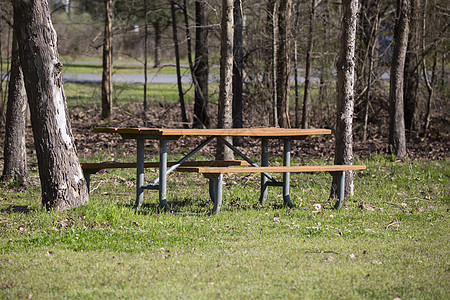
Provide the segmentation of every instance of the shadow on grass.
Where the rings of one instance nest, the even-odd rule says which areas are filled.
[[[213,203],[210,199],[198,198],[178,198],[168,201],[168,203],[170,210],[163,208],[159,203],[143,203],[136,213],[142,215],[146,215],[168,213],[183,215],[206,215],[210,213],[213,207]],[[267,203],[263,206],[259,203],[255,202],[254,204],[245,203],[240,197],[232,198],[228,203],[224,203],[220,211],[232,211],[255,210],[268,210],[268,211],[284,209],[296,209],[305,210],[305,208],[296,207],[294,208],[289,208],[283,203]],[[134,203],[129,203],[127,204],[117,204],[121,207],[134,210]]]
[[[7,208],[3,209],[0,210],[1,213],[29,213],[35,211],[34,209],[30,208],[28,207],[30,206],[16,205],[9,205]]]

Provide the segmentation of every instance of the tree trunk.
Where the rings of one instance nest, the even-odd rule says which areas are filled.
[[[312,59],[313,43],[314,38],[315,22],[315,12],[316,0],[311,0],[309,32],[308,35],[308,41],[306,57],[305,83],[304,90],[304,97],[302,115],[302,128],[309,128],[309,121],[310,99],[310,88],[311,90],[310,84]]]
[[[162,31],[159,21],[152,23],[155,33],[155,45],[154,54],[155,58],[154,65],[155,68],[160,68],[161,66],[161,39]]]
[[[367,76],[367,88],[365,101],[364,105],[363,126],[363,142],[367,142],[368,121],[369,117],[369,113],[370,99],[372,95],[372,77],[377,38],[378,34],[380,15],[379,5],[378,1],[375,8],[376,9],[375,13],[374,20],[371,25],[372,29],[370,32],[370,36],[368,40],[368,47],[367,52],[368,56],[367,61],[368,59]]]
[[[175,50],[176,65],[177,81],[178,90],[180,106],[181,108],[181,114],[183,125],[184,128],[188,128],[188,123],[184,99],[184,95],[182,86],[181,75],[180,65],[179,48],[178,42],[177,29],[175,9],[175,5],[174,1],[171,1],[172,24],[173,38],[173,39]]]
[[[375,47],[371,43],[368,50],[369,51],[368,64],[367,85],[366,98],[364,108],[364,113],[363,120],[364,118],[363,129],[363,142],[367,142],[367,134],[368,124],[369,110],[370,102],[372,87],[372,78],[374,55],[374,51]]]
[[[277,100],[278,122],[280,127],[285,128],[290,128],[289,111],[290,76],[290,34],[291,12],[292,0],[281,0],[280,3],[278,15],[279,41],[279,45],[277,55]]]
[[[352,165],[354,160],[352,147],[353,141],[353,134],[352,129],[354,105],[355,51],[355,45],[357,25],[357,15],[359,7],[358,0],[342,0],[343,13],[341,34],[339,59],[336,65],[337,73],[337,113],[335,139],[335,154],[334,163],[338,165]],[[354,190],[353,181],[353,176],[354,172],[347,170],[345,178],[345,194],[353,195]],[[337,182],[337,176],[333,177],[333,187]],[[336,189],[332,188],[332,195],[336,196]]]
[[[435,47],[431,79],[431,81],[428,77],[429,75],[427,69],[426,62],[426,58],[423,54],[422,61],[422,66],[423,76],[425,80],[425,84],[428,92],[427,102],[425,114],[424,124],[423,128],[424,136],[427,136],[430,122],[431,120],[431,115],[433,95],[434,91],[433,87],[435,79],[436,68],[437,64],[437,52],[434,44],[434,49]],[[427,30],[426,25],[426,13],[428,6],[428,0],[425,0],[422,17],[422,52],[426,54],[426,34]]]
[[[243,128],[242,113],[242,109],[243,101],[242,97],[243,91],[243,15],[242,0],[234,0],[234,53],[233,76],[233,97],[232,108],[233,128]],[[233,141],[235,145],[241,145],[243,141],[242,137],[234,137]]]
[[[209,74],[208,57],[208,16],[206,8],[206,2],[203,0],[199,0],[195,2],[196,16],[196,33],[195,56],[194,78],[196,78],[197,86],[195,88],[194,116],[193,127],[209,127],[210,123],[210,119],[208,111],[208,78]]]
[[[320,78],[319,89],[319,93],[318,97],[321,104],[327,104],[328,115],[332,115],[330,106],[335,101],[329,101],[329,90],[330,80],[333,67],[329,54],[324,54],[319,66]],[[323,5],[322,3],[323,8],[321,26],[324,31],[323,35],[326,42],[332,38],[332,33],[329,25],[331,17],[330,16],[329,1],[326,1]]]
[[[88,195],[87,186],[77,156],[68,113],[62,79],[62,65],[59,61],[56,32],[53,27],[47,1],[17,0],[13,2],[14,8],[14,19],[18,24],[18,32],[19,50],[27,96],[31,112],[31,118],[36,149],[42,190],[42,201],[46,208],[59,211],[83,204],[88,201]]]
[[[147,106],[147,92],[148,80],[147,76],[148,64],[148,4],[147,0],[144,0],[144,10],[145,18],[144,16],[145,21],[144,34],[144,97],[143,108],[144,106],[143,119],[145,125],[147,122],[146,116]]]
[[[200,87],[196,76],[195,67],[192,58],[192,49],[191,36],[189,26],[189,22],[187,6],[187,1],[185,0],[183,2],[183,12],[185,23],[185,28],[187,43],[187,53],[189,65],[194,86],[195,93],[197,93],[197,89],[201,88]],[[195,103],[194,106],[194,119],[193,126],[195,129]],[[198,92],[201,93],[201,90]]]
[[[185,29],[187,45],[187,54],[189,66],[191,73],[192,78],[194,83],[194,87],[198,87],[197,81],[195,77],[193,60],[192,59],[192,42],[190,30],[189,25],[189,19],[187,5],[187,1],[183,0],[183,9],[182,7],[185,24]]]
[[[436,76],[437,56],[438,55],[436,51],[435,51],[433,60],[433,64],[431,74],[431,79],[428,78],[428,73],[426,65],[425,58],[426,57],[422,58],[423,70],[423,76],[424,76],[427,89],[428,93],[426,109],[423,129],[424,133],[424,137],[428,135],[429,126],[431,121],[431,116],[432,108],[434,93],[434,88],[433,88]]]
[[[300,127],[299,108],[299,95],[298,91],[299,87],[298,80],[298,51],[297,40],[295,40],[294,43],[294,58],[293,62],[294,76],[294,82],[295,102],[295,128],[299,128]]]
[[[278,83],[277,76],[278,64],[277,57],[278,59],[279,38],[278,15],[278,9],[279,5],[276,0],[269,0],[269,4],[268,11],[272,13],[272,19],[270,23],[272,24],[272,80],[273,94],[272,123],[274,127],[278,127],[279,122],[278,105],[277,106],[278,98]]]
[[[390,109],[390,121],[389,144],[390,152],[401,158],[407,156],[405,133],[404,107],[403,98],[403,83],[405,64],[405,60],[408,41],[410,5],[410,0],[397,0],[397,17],[394,32],[394,50],[392,60],[390,76],[390,91],[389,95]]]
[[[104,0],[105,6],[105,27],[104,31],[103,54],[103,62],[102,85],[102,114],[101,112],[102,119],[107,119],[112,118],[112,106],[113,108],[112,93],[113,88],[112,81],[112,33],[113,11],[113,0]]]
[[[17,22],[14,22],[12,48],[11,67],[9,83],[7,109],[6,114],[4,154],[4,167],[1,180],[5,182],[15,182],[21,186],[25,185],[29,182],[28,174],[25,135],[27,104],[26,94],[20,61],[17,37]]]
[[[233,88],[232,84],[233,64],[233,0],[222,0],[222,10],[221,33],[221,49],[220,72],[219,97],[218,114],[218,128],[232,128],[232,108]],[[221,160],[230,160],[234,159],[233,152],[221,142],[218,140],[216,154],[216,159]],[[232,139],[228,137],[225,139],[230,143],[232,143]]]
[[[418,57],[419,45],[419,29],[420,19],[419,14],[420,0],[411,0],[411,25],[405,61],[404,86],[404,110],[405,126],[406,132],[409,136],[413,136],[413,132],[417,132],[416,116],[417,100],[417,96],[420,76],[419,75],[419,61]]]

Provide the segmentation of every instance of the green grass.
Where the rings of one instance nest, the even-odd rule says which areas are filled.
[[[69,108],[79,108],[83,109],[96,108],[101,108],[101,84],[73,83],[65,83],[64,86],[67,102]],[[115,83],[113,87],[113,97],[115,105],[122,106],[139,103],[143,103],[144,88],[143,84],[133,84]],[[178,102],[178,94],[176,85],[172,84],[150,84],[147,89],[147,100],[149,104],[168,103]],[[183,88],[185,93],[184,98],[186,103],[191,103],[194,98],[194,89],[189,85],[184,83]],[[216,87],[218,90],[218,85],[211,85],[210,89],[213,91]]]
[[[68,62],[64,63],[63,73],[79,73],[84,74],[82,73],[102,74],[103,70],[102,62],[95,63],[87,62],[83,62]],[[113,67],[113,72],[123,74],[144,74],[144,64],[136,64],[115,64]],[[161,68],[154,68],[152,64],[149,63],[147,71],[149,73],[172,74],[176,74],[176,69],[174,65],[165,66]],[[188,68],[183,67],[181,71],[188,71]]]
[[[375,156],[363,162],[369,168],[355,177],[356,195],[347,199],[342,210],[332,210],[327,200],[331,178],[325,174],[292,174],[291,193],[293,201],[304,210],[290,210],[282,207],[279,188],[271,188],[268,199],[263,207],[250,208],[258,199],[258,175],[230,175],[225,177],[223,209],[216,217],[203,215],[211,208],[205,177],[193,174],[174,174],[169,177],[168,200],[174,210],[201,213],[195,217],[161,212],[157,204],[157,192],[146,191],[144,206],[138,215],[133,212],[135,170],[110,170],[92,176],[92,192],[88,205],[60,213],[43,211],[40,202],[40,189],[35,187],[21,189],[0,185],[0,299],[31,298],[37,299],[58,298],[171,298],[205,299],[216,298],[239,299],[283,298],[292,299],[395,299],[447,299],[450,292],[449,225],[449,189],[450,161],[396,161],[390,157]],[[32,210],[26,213],[13,212],[13,207],[24,206]],[[157,171],[147,170],[146,179],[155,176]],[[322,204],[322,212],[315,212],[313,204]],[[374,210],[359,208],[363,201]]]

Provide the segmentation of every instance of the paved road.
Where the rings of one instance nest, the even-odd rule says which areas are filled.
[[[64,73],[63,76],[64,82],[87,83],[101,83],[102,74],[78,74]],[[157,73],[153,74],[148,74],[147,79],[149,84],[159,84],[164,83],[177,84],[177,79],[176,74],[162,74]],[[113,82],[122,83],[144,83],[144,74],[113,74]],[[305,79],[304,76],[305,70],[299,67],[298,72],[298,83],[304,83]],[[191,75],[188,72],[182,76],[182,83],[192,83]],[[93,61],[71,61],[71,63],[101,65],[101,62]],[[139,62],[115,62],[114,65],[143,65]],[[219,74],[210,75],[210,82],[219,82]],[[381,80],[385,81],[389,81],[389,72],[384,72],[381,77]],[[319,82],[318,76],[313,73],[311,80],[314,84]],[[291,79],[291,83],[294,83],[294,78],[292,74]],[[186,68],[189,66],[183,63],[182,67]],[[166,64],[172,66],[174,64]]]
[[[80,74],[64,73],[63,78],[64,82],[89,83],[101,83],[102,74]],[[144,74],[113,74],[113,82],[120,83],[144,83]],[[175,74],[147,74],[148,83],[158,84],[161,83],[171,83],[175,84],[177,81]],[[188,83],[192,82],[190,74],[182,75],[182,83]]]
[[[89,83],[101,83],[102,74],[80,74],[64,73],[63,76],[64,82]],[[176,84],[177,82],[176,74],[147,74],[148,84],[158,84],[165,83]],[[113,82],[120,83],[144,83],[144,74],[113,74]],[[190,74],[183,74],[182,77],[182,83],[191,83],[192,79]],[[210,75],[210,82],[219,82],[219,74]],[[298,79],[300,83],[304,83],[304,78],[300,72]],[[312,76],[312,82],[319,82],[319,78],[316,76]],[[292,75],[291,80],[292,84],[294,80]]]
[[[86,83],[101,83],[102,74],[80,74],[64,73],[63,76],[65,82]],[[150,84],[160,84],[164,83],[175,84],[177,83],[176,74],[165,74],[153,73],[147,75],[147,82]],[[144,84],[144,73],[140,74],[113,74],[113,82],[122,83],[137,83]],[[102,62],[96,61],[69,61],[64,63],[102,65]],[[304,77],[305,69],[299,67],[298,72],[298,83],[304,83],[305,79]],[[142,66],[142,62],[114,62],[114,65],[125,65]],[[190,74],[187,71],[186,74],[182,75],[182,83],[192,83],[192,79]],[[210,75],[210,82],[219,83],[219,74]],[[381,75],[380,79],[383,81],[389,81],[389,72],[386,72]],[[314,70],[313,72],[311,80],[314,83],[318,83],[319,79],[318,74],[314,74]],[[182,64],[183,69],[184,71],[188,70],[188,64]],[[294,83],[294,78],[291,74],[291,83]],[[169,66],[174,66],[174,64],[162,64]]]

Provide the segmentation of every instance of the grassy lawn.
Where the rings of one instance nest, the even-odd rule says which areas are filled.
[[[63,73],[85,73],[102,74],[103,68],[101,61],[99,62],[86,62],[79,61],[75,62],[68,62],[64,63]],[[114,73],[127,74],[144,74],[144,63],[132,62],[134,63],[116,63],[113,67]],[[152,64],[149,62],[147,72],[149,73],[176,74],[176,69],[174,65],[168,65],[161,68],[154,68]],[[183,70],[188,69],[183,67]]]
[[[375,156],[363,162],[369,168],[355,177],[356,195],[347,199],[342,210],[332,210],[327,200],[331,178],[326,174],[292,174],[291,193],[293,202],[303,209],[290,210],[283,207],[279,188],[271,188],[267,202],[263,207],[249,208],[258,200],[259,178],[255,175],[230,175],[225,178],[223,209],[217,216],[205,216],[211,205],[207,192],[207,179],[193,174],[174,174],[169,177],[168,199],[174,210],[200,213],[189,216],[160,212],[157,203],[157,192],[146,191],[145,204],[138,215],[133,211],[135,170],[109,170],[92,176],[90,201],[87,205],[62,213],[44,212],[40,203],[40,189],[36,187],[21,189],[0,185],[0,299],[31,298],[37,299],[58,298],[135,298],[166,299],[170,298],[205,299],[215,298],[238,299],[246,298],[323,299],[395,299],[448,299],[450,292],[449,161],[394,160],[383,156]],[[156,171],[148,170],[146,178],[156,176]],[[319,212],[313,204],[322,204]]]
[[[84,109],[97,108],[101,107],[101,84],[73,83],[65,83],[64,87],[66,94],[69,109],[74,108],[80,108]],[[113,98],[115,102],[115,105],[126,106],[130,104],[142,103],[143,101],[144,88],[143,84],[137,84],[115,83],[113,89]],[[147,93],[148,101],[150,104],[159,103],[172,103],[178,101],[178,93],[175,84],[152,84],[148,86]],[[185,84],[183,87],[185,92],[187,92],[184,97],[186,103],[192,102],[194,98],[194,92],[193,88],[189,89],[191,85]]]
[[[65,83],[64,88],[67,99],[67,104],[70,109],[76,108],[81,109],[101,108],[101,84],[79,83]],[[131,104],[143,103],[144,88],[143,84],[119,83],[114,83],[113,88],[113,96],[114,106],[128,107]],[[178,93],[176,84],[149,84],[147,90],[147,100],[150,105],[165,103],[175,103],[179,101]],[[194,88],[188,84],[184,84],[183,87],[185,103],[189,104],[194,101]],[[218,84],[210,84],[209,89],[211,94],[210,99],[210,103],[216,103],[217,101],[219,87]]]

